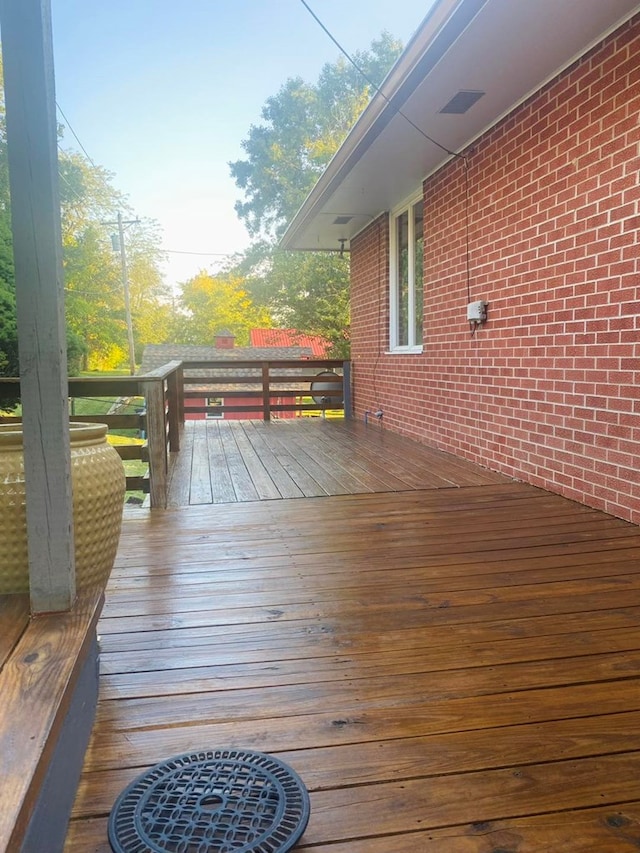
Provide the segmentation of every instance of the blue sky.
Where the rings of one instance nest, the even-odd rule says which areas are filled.
[[[261,106],[291,76],[315,82],[324,63],[337,60],[338,50],[298,0],[118,0],[52,0],[57,101],[93,161],[115,174],[114,185],[128,196],[137,216],[159,220],[167,251],[226,253],[243,249],[249,240],[232,207],[240,195],[229,175],[228,162],[242,157],[241,143],[252,123],[259,123]],[[430,0],[358,0],[349,4],[335,0],[313,0],[308,4],[349,52],[365,49],[385,29],[406,43],[425,15]],[[173,285],[216,263],[216,257],[168,254],[167,281]],[[73,148],[79,147],[67,129],[63,145]]]

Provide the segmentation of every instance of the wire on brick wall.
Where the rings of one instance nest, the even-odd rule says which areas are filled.
[[[471,286],[470,282],[471,278],[470,247],[470,192],[469,169],[469,163],[467,157],[464,160],[464,175],[465,197],[465,262],[466,272],[467,294],[468,302],[471,302]]]
[[[472,300],[471,293],[471,270],[470,247],[470,194],[469,165],[468,158],[464,157],[464,192],[465,222],[465,268],[467,291],[467,301],[469,304]],[[469,323],[471,338],[475,336],[477,329],[477,323]]]
[[[381,266],[382,252],[382,230],[383,218],[379,216],[377,230],[378,248],[377,246],[378,266],[377,284],[378,304],[377,341],[377,355],[373,370],[373,388],[377,411],[382,408],[378,394],[377,383],[377,376],[380,360],[382,356],[381,337],[381,333],[382,325],[381,321],[382,317],[382,288],[381,284],[383,279]]]

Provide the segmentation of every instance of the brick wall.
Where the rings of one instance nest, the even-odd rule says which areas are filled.
[[[352,242],[352,335],[356,412],[382,407],[385,426],[503,472],[636,522],[640,522],[640,66],[640,19],[636,18],[490,131],[468,151],[468,177],[462,160],[453,161],[425,183],[425,347],[422,355],[388,355],[388,224],[383,216]],[[489,320],[472,338],[466,320],[467,297],[489,301]],[[470,282],[465,274],[467,179],[469,204]]]

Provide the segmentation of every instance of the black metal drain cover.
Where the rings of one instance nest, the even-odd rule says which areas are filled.
[[[114,853],[281,853],[291,850],[305,830],[310,813],[309,795],[299,776],[284,763],[273,757],[259,752],[231,749],[217,749],[178,755],[154,766],[131,783],[118,797],[110,814],[108,830],[110,843]]]

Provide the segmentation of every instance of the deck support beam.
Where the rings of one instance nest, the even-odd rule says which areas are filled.
[[[0,20],[5,81],[7,132],[15,270],[21,390],[22,397],[28,543],[32,612],[69,610],[75,600],[75,578],[68,411],[67,368],[57,148],[57,135],[50,0],[0,0]]]

